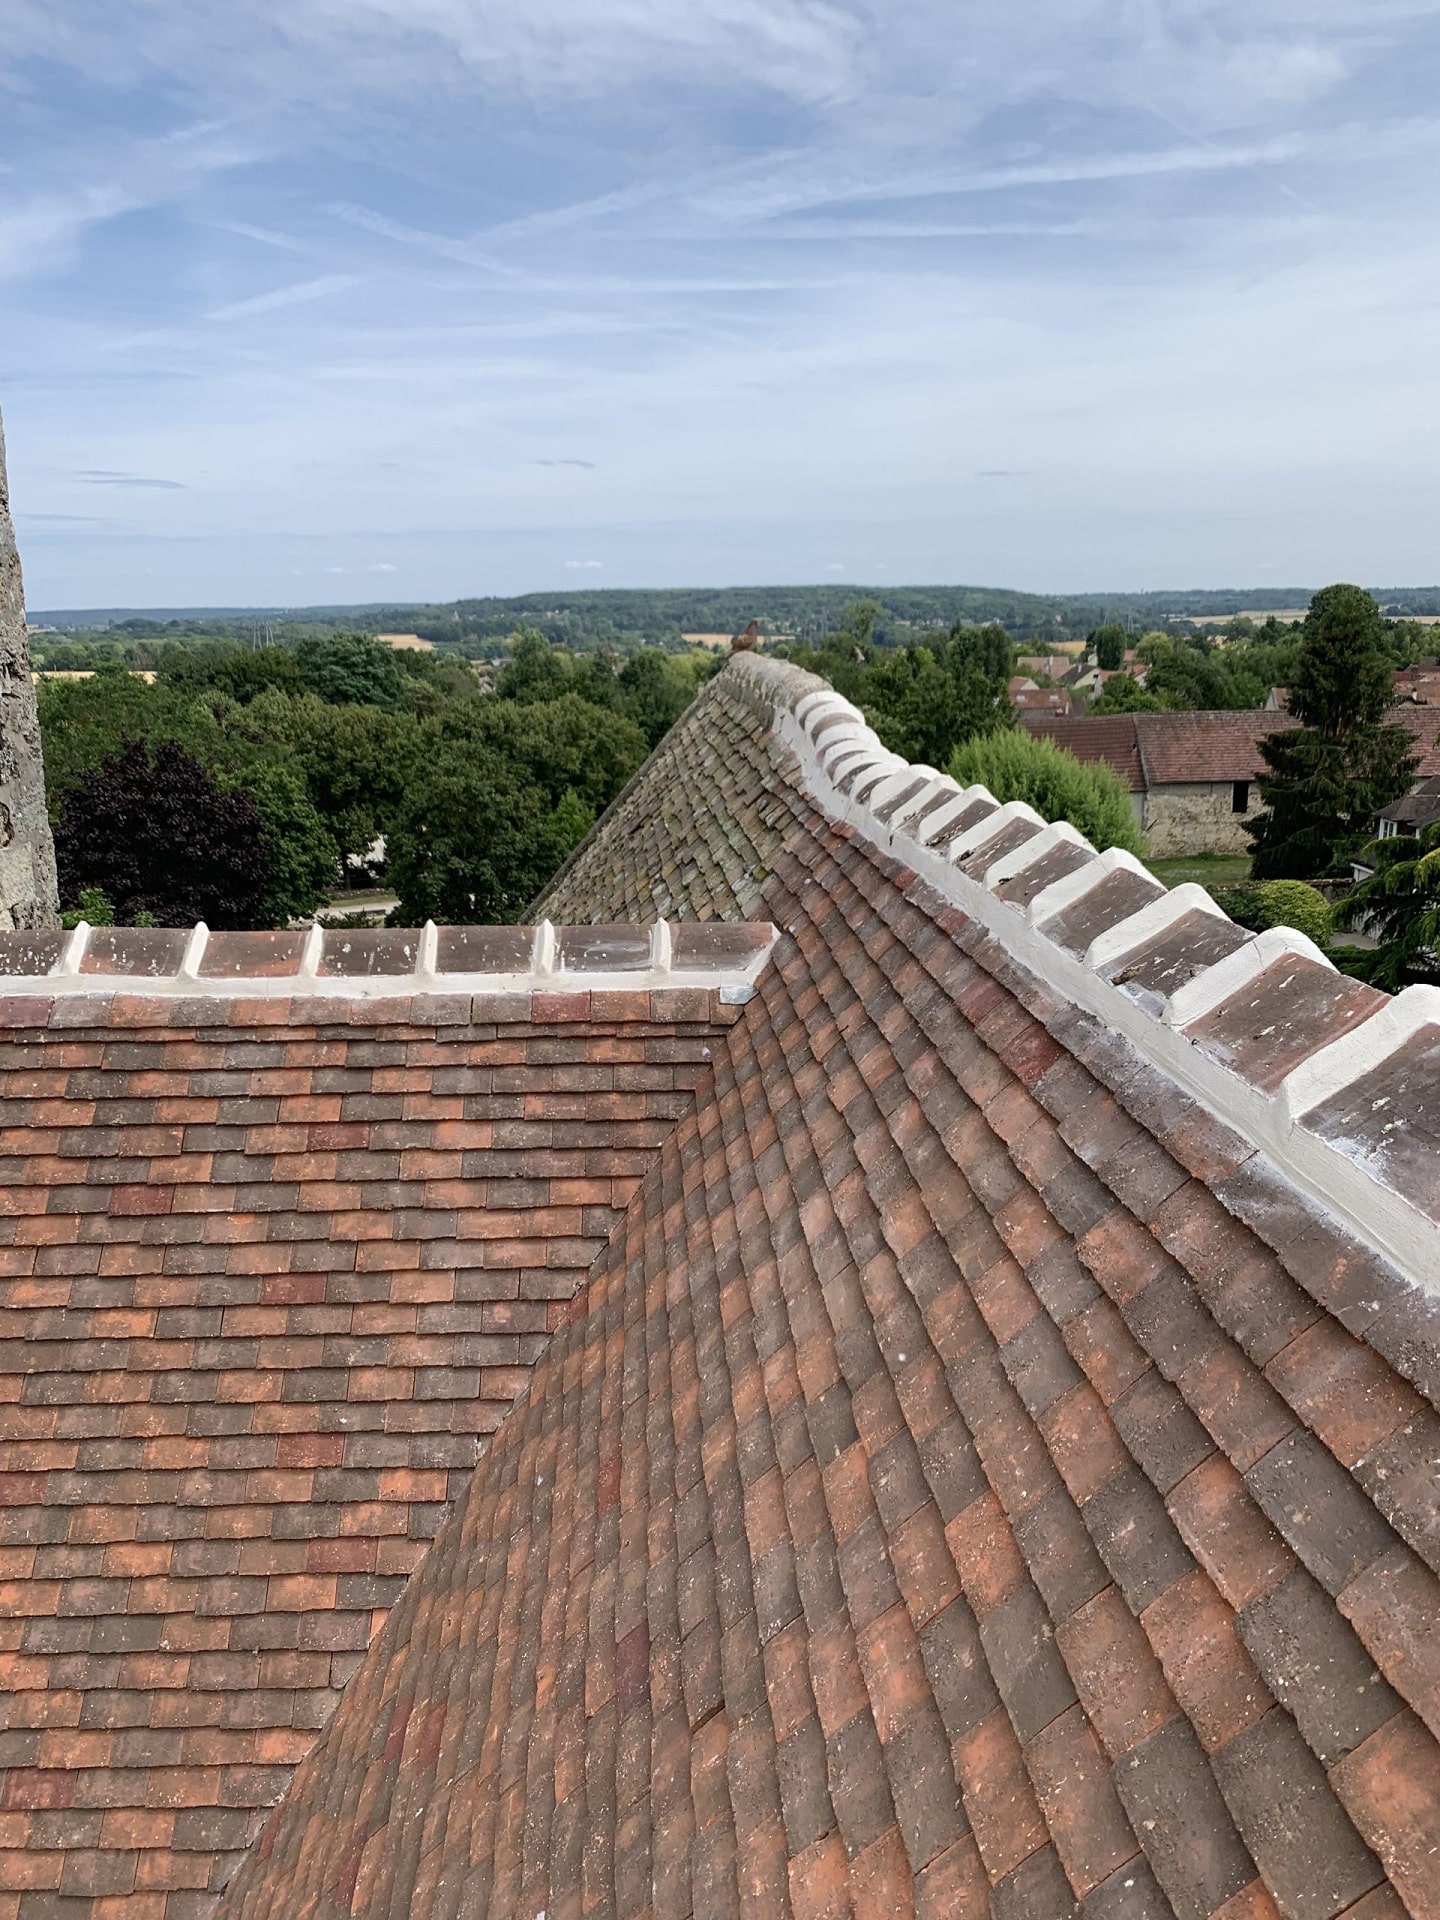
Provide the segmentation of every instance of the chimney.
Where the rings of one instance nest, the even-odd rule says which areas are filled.
[[[2,429],[0,425],[0,929],[45,927],[59,924],[55,857],[45,800],[43,768],[35,693],[31,678],[20,565],[10,516]]]

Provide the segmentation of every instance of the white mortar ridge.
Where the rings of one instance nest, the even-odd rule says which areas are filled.
[[[1169,890],[1121,922],[1097,935],[1086,952],[1085,963],[1095,971],[1113,968],[1129,955],[1154,942],[1178,922],[1197,911],[1229,923],[1229,918],[1204,888],[1192,883],[1186,883]]]
[[[1218,1009],[1221,1005],[1243,993],[1276,963],[1292,958],[1323,966],[1333,972],[1333,963],[1303,933],[1288,927],[1274,927],[1259,934],[1245,946],[1195,976],[1172,996],[1163,1015],[1167,1024],[1181,1029],[1191,1027]]]
[[[918,825],[914,837],[921,845],[927,845],[937,838],[975,803],[975,790],[956,789],[953,798],[937,809]],[[902,820],[894,823],[893,832],[903,832],[906,822]],[[914,814],[925,801],[922,797],[907,818],[913,818]],[[992,799],[992,803],[998,810],[998,803]]]
[[[779,935],[773,924],[755,928],[765,936],[744,961],[712,966],[675,966],[673,928],[663,919],[648,928],[649,966],[629,969],[560,966],[555,929],[547,919],[534,928],[530,968],[522,972],[444,972],[437,967],[439,931],[432,922],[419,931],[414,965],[409,971],[350,976],[320,976],[325,930],[316,924],[308,929],[296,972],[281,975],[232,973],[206,978],[199,974],[210,933],[202,922],[190,932],[177,971],[155,975],[113,974],[80,971],[92,929],[83,921],[71,932],[52,970],[44,975],[0,975],[0,997],[115,995],[225,999],[287,998],[376,999],[427,993],[449,994],[638,991],[689,988],[718,991],[727,1005],[746,1003]]]
[[[532,971],[538,978],[547,979],[555,972],[556,944],[554,926],[546,917],[536,926],[532,947]]]
[[[1025,802],[1008,802],[964,832],[945,851],[945,857],[951,865],[957,865],[979,851],[1011,825],[1019,821],[1030,823],[1042,829],[1047,825],[1039,813]]]
[[[209,930],[204,922],[198,922],[192,931],[180,964],[179,977],[193,982],[198,980],[205,950],[209,939]]]
[[[1280,1097],[1293,1121],[1319,1106],[1385,1063],[1425,1029],[1440,1026],[1440,986],[1418,985],[1408,988],[1366,1020],[1297,1066],[1281,1085]]]
[[[1028,909],[1028,917],[1037,925],[1053,918],[1081,900],[1116,871],[1134,872],[1148,879],[1154,878],[1137,858],[1124,849],[1112,848],[1100,854],[1088,865],[1058,879],[1034,898]]]
[[[1069,821],[1049,824],[1037,835],[998,860],[985,870],[982,881],[991,890],[1016,877],[1060,846],[1073,845],[1083,848],[1093,856],[1094,848]]]
[[[307,935],[298,973],[302,979],[313,981],[318,979],[318,971],[323,951],[324,931],[317,922],[310,927]]]
[[[1432,1296],[1440,1295],[1440,1232],[1406,1195],[1378,1179],[1373,1156],[1363,1160],[1307,1130],[1302,1116],[1386,1059],[1423,1027],[1440,1023],[1440,990],[1414,988],[1295,1070],[1277,1097],[1259,1092],[1194,1045],[1184,1031],[1285,958],[1332,966],[1314,945],[1295,930],[1274,928],[1193,977],[1167,1002],[1163,1019],[1097,972],[1192,911],[1221,912],[1199,889],[1169,892],[1095,940],[1082,960],[1045,936],[1045,926],[1118,870],[1153,876],[1132,855],[1111,849],[1043,891],[1026,910],[1003,900],[956,866],[1019,817],[1047,825],[1022,802],[999,808],[942,853],[929,844],[973,801],[974,792],[958,795],[907,834],[905,827],[929,796],[921,794],[904,819],[886,824],[837,788],[836,773],[886,754],[856,708],[815,691],[795,668],[745,655],[734,664],[742,688],[797,760],[803,789],[828,818],[854,826],[879,848],[889,847],[922,879],[1000,942],[1022,966],[1128,1040],[1140,1055],[1266,1154],[1300,1190]],[[829,730],[817,752],[813,728],[843,711],[848,724]],[[837,735],[844,737],[844,753],[831,751]]]

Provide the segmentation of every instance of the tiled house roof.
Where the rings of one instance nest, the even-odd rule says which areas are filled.
[[[1134,715],[1138,746],[1148,786],[1252,780],[1266,770],[1259,743],[1271,733],[1290,730],[1296,723],[1290,715],[1274,715],[1258,710],[1237,712],[1142,713]]]
[[[898,1915],[1026,1920],[1427,1920],[1440,1913],[1439,1306],[1440,994],[1387,999],[1342,980],[1298,935],[1245,936],[1189,888],[1167,893],[1129,861],[888,757],[846,704],[789,668],[734,662],[664,744],[548,897],[552,918],[728,915],[776,923],[774,955],[476,1472],[219,1907],[226,1920],[284,1916]]]
[[[1049,738],[1082,761],[1104,760],[1133,792],[1143,792],[1158,786],[1253,781],[1266,771],[1259,744],[1267,735],[1290,730],[1300,723],[1289,714],[1260,709],[1241,711],[1212,711],[1064,717],[1037,713],[1020,716],[1025,729]],[[1411,705],[1395,707],[1389,717],[1412,734],[1419,761],[1417,778],[1440,774],[1440,714],[1432,708]]]
[[[585,928],[532,936],[517,929],[440,931],[429,964],[413,935],[372,934],[202,937],[170,930],[0,936],[0,1913],[7,1920],[185,1920],[209,1910],[266,1809],[283,1791],[591,1266],[692,1097],[770,939],[768,928]]]
[[[1132,793],[1143,792],[1147,785],[1140,753],[1134,715],[1064,716],[1035,713],[1021,716],[1021,724],[1029,732],[1048,738],[1083,762],[1103,762],[1111,767]]]

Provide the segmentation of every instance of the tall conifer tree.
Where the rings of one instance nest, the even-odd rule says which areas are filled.
[[[1409,732],[1386,717],[1392,701],[1392,666],[1380,611],[1371,596],[1353,585],[1338,584],[1315,594],[1305,623],[1301,653],[1289,688],[1289,707],[1302,726],[1264,739],[1260,750],[1269,769],[1258,781],[1263,810],[1245,827],[1254,844],[1253,871],[1256,879],[1311,878],[1341,867],[1373,837],[1378,812],[1411,788],[1417,765]]]

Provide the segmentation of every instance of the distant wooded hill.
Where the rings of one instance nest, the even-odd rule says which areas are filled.
[[[273,609],[115,609],[33,612],[32,624],[60,629],[67,641],[95,633],[135,640],[199,639],[292,640],[317,629],[413,633],[471,656],[493,654],[517,626],[530,626],[582,652],[608,645],[627,651],[642,644],[676,645],[686,633],[735,633],[756,618],[765,633],[815,643],[839,628],[844,608],[863,596],[879,601],[885,612],[875,637],[902,640],[918,630],[997,621],[1019,642],[1082,637],[1099,625],[1115,620],[1139,632],[1182,619],[1216,619],[1243,609],[1255,613],[1296,609],[1308,603],[1310,589],[1293,587],[1051,596],[985,587],[875,587],[828,585],[659,590],[606,589],[459,600],[453,603]],[[1440,588],[1378,588],[1374,595],[1390,616],[1440,615]]]

